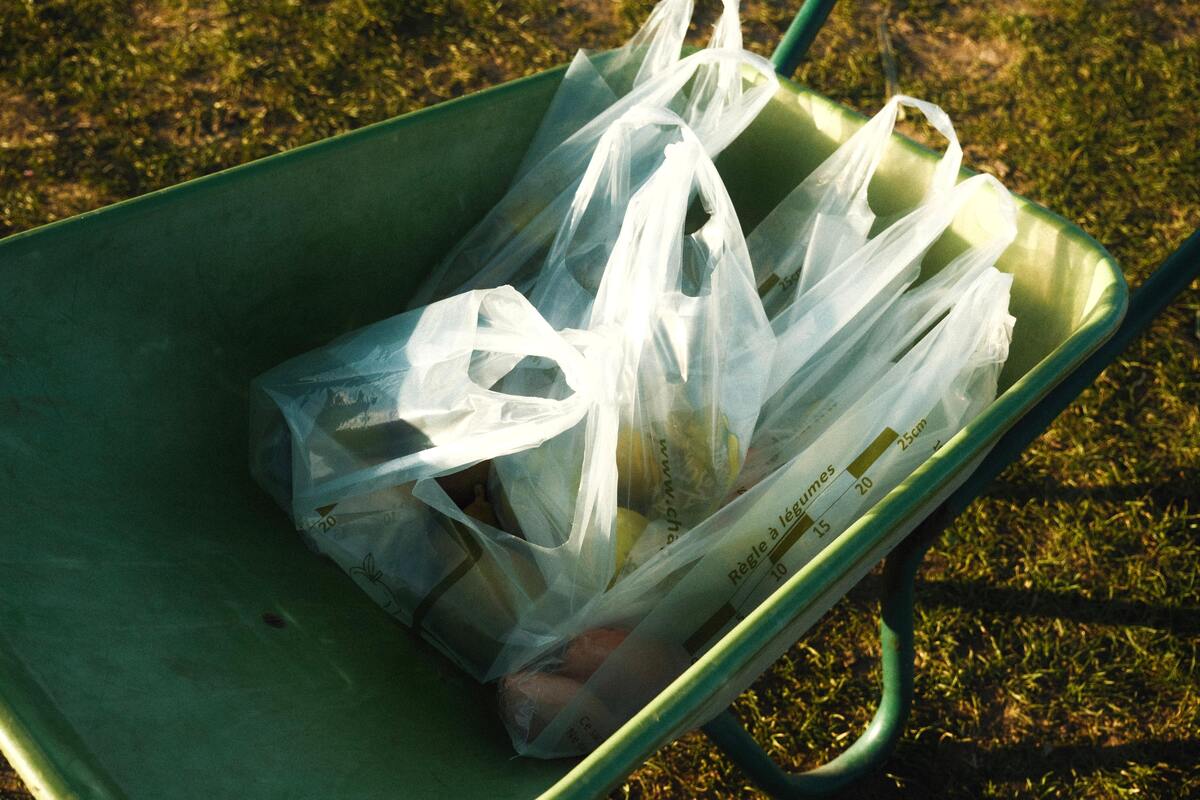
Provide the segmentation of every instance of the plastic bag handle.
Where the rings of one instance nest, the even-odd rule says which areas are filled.
[[[826,330],[837,320],[849,319],[860,310],[880,288],[894,281],[907,270],[913,271],[913,262],[932,246],[975,193],[985,186],[998,187],[1001,198],[1007,193],[995,178],[985,173],[970,178],[947,193],[917,207],[869,242],[793,304],[789,313],[775,318],[773,324],[780,342],[767,393],[771,397],[813,356],[815,347],[825,340],[815,331]],[[870,270],[865,281],[850,295],[837,290],[848,281],[847,265],[860,268],[864,264],[876,264],[879,268]],[[836,307],[829,303],[834,295],[846,298]]]
[[[651,213],[646,209],[654,209],[655,223],[663,228],[652,233],[661,247],[674,246],[673,232],[681,224],[688,204],[679,194],[690,196],[694,188],[709,217],[701,230],[718,230],[724,238],[724,248],[745,250],[745,244],[733,204],[726,191],[721,178],[701,141],[682,120],[669,112],[647,110],[647,119],[674,117],[680,125],[681,141],[666,146],[663,162],[658,171],[631,201],[627,218]],[[597,304],[605,311],[592,317],[591,324],[610,324],[617,321],[613,313],[640,321],[635,331],[627,329],[626,333],[636,342],[649,331],[641,326],[652,323],[646,304],[654,293],[671,289],[667,282],[678,276],[665,274],[651,275],[631,269],[606,269],[597,292]],[[623,227],[609,265],[624,263],[623,249],[633,246],[638,234],[634,227],[627,224]],[[662,208],[678,211],[678,217],[663,216]],[[638,284],[657,277],[657,285]],[[620,297],[630,298],[625,302],[615,302]]]
[[[667,69],[678,60],[694,8],[692,0],[666,0],[655,6],[650,15],[631,39],[620,49],[619,64],[627,60],[635,53],[644,49],[645,54],[632,85],[636,88]]]
[[[900,107],[916,108],[947,141],[945,153],[939,160],[921,203],[928,203],[953,188],[961,168],[962,149],[949,118],[939,106],[904,95],[897,95],[797,185],[753,231],[750,238],[751,252],[765,305],[775,317],[781,299],[785,305],[810,289],[843,259],[866,241],[868,230],[876,218],[868,199],[869,188],[891,140]],[[780,250],[779,241],[792,242]],[[818,259],[814,265],[808,261],[814,257]]]
[[[962,162],[962,149],[954,128],[947,114],[937,105],[906,95],[894,95],[882,110],[867,122],[851,142],[861,134],[864,138],[855,149],[858,158],[842,168],[842,173],[851,175],[852,194],[847,198],[848,203],[861,204],[866,208],[868,189],[894,131],[900,107],[907,107],[919,111],[929,123],[947,142],[946,150],[935,168],[925,199],[954,187]]]
[[[679,115],[661,106],[641,105],[632,108],[616,120],[600,138],[595,151],[573,196],[565,223],[564,233],[556,237],[545,263],[551,264],[562,258],[574,235],[583,216],[598,188],[599,182],[606,168],[615,160],[620,157],[628,146],[630,134],[637,130],[648,127],[677,128],[683,141],[699,142],[694,132]],[[616,194],[615,189],[610,189],[611,194]]]
[[[952,189],[955,184],[962,165],[962,148],[950,118],[940,106],[906,95],[897,95],[889,102],[919,110],[932,127],[946,139],[947,144],[945,152],[935,168],[927,195]]]
[[[763,85],[754,87],[741,98],[738,104],[750,106],[765,104],[778,87],[778,80],[766,59],[749,52],[720,49],[705,49],[681,59],[660,75],[660,79],[637,87],[621,101],[594,119],[566,140],[562,146],[577,144],[596,139],[617,119],[630,109],[638,105],[663,106],[686,85],[698,69],[705,66],[734,65],[751,69],[763,79]],[[709,151],[722,149],[727,142],[708,142]]]
[[[349,492],[362,493],[458,469],[463,466],[532,447],[578,423],[596,400],[600,384],[594,377],[590,360],[546,322],[533,306],[511,286],[472,292],[477,320],[482,318],[470,348],[514,357],[506,363],[505,375],[525,356],[550,358],[558,365],[572,393],[563,399],[556,399],[506,394],[480,385],[467,373],[468,392],[476,398],[471,404],[473,411],[480,411],[483,406],[504,407],[505,415],[516,419],[371,466],[339,475],[304,494],[303,505],[310,507],[344,496]]]

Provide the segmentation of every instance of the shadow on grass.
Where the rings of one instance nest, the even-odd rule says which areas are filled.
[[[995,586],[976,581],[926,580],[918,578],[915,583],[916,609],[952,608],[1026,617],[1067,620],[1080,623],[1152,628],[1183,637],[1200,636],[1200,606],[1173,607],[1132,600],[1091,598],[1077,592]],[[883,584],[879,573],[868,574],[847,594],[846,600],[860,608],[872,608],[882,594]]]
[[[1123,626],[1136,626],[1153,628],[1181,636],[1200,636],[1200,607],[1188,606],[1175,608],[1130,600],[1089,598],[1075,592],[997,587],[978,582],[945,580],[933,581],[917,581],[916,588],[917,607],[951,607],[1003,614],[1062,619],[1076,622]]]
[[[1174,740],[1139,740],[1118,744],[1075,743],[1056,745],[1052,743],[1020,742],[1008,745],[982,746],[974,743],[945,741],[929,746],[930,755],[940,760],[951,759],[971,768],[980,770],[986,777],[998,780],[1012,779],[1023,780],[1030,776],[1029,764],[1036,763],[1044,772],[1071,772],[1079,774],[1122,768],[1130,764],[1192,764],[1200,750],[1200,738]]]
[[[890,774],[876,774],[843,797],[860,799],[901,798],[932,796],[967,797],[981,796],[989,786],[994,789],[996,784],[1027,786],[1027,782],[1049,774],[1068,776],[1074,781],[1099,773],[1123,771],[1132,765],[1156,765],[1159,769],[1191,766],[1200,750],[1200,738],[1173,740],[1153,739],[1114,744],[1032,742],[1026,741],[1007,745],[987,746],[969,742],[941,741],[904,741],[888,766]],[[1170,782],[1169,771],[1161,775]]]
[[[1185,467],[1170,475],[1164,475],[1161,479],[1149,482],[1099,486],[1067,486],[1051,480],[1033,483],[1018,483],[995,479],[980,496],[1015,501],[1070,501],[1091,500],[1117,502],[1146,498],[1154,500],[1161,505],[1169,504],[1182,498],[1200,498],[1200,469]]]

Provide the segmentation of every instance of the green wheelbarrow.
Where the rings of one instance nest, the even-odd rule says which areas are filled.
[[[402,308],[428,269],[501,196],[562,74],[554,70],[0,241],[0,455],[6,514],[0,547],[0,747],[38,797],[586,797],[609,791],[659,747],[698,724],[766,790],[782,795],[829,794],[879,766],[901,734],[912,693],[912,577],[931,537],[1040,431],[1198,271],[1200,236],[1191,238],[1131,300],[1115,262],[1078,228],[1030,202],[1019,202],[1019,236],[999,266],[1014,275],[1013,310],[1018,322],[999,397],[982,415],[721,640],[596,751],[577,762],[515,759],[490,695],[381,610],[338,571],[302,548],[287,521],[253,483],[245,465],[247,387],[251,378],[275,363]],[[874,565],[886,557],[883,700],[870,728],[844,755],[814,772],[789,776],[772,763],[728,713],[711,720],[704,708],[730,701]],[[785,80],[774,101],[722,158],[720,166],[743,221],[749,227],[860,124],[861,117]],[[934,155],[897,136],[876,178],[880,213],[907,207],[934,166]],[[809,0],[781,46],[775,63],[789,75],[833,3]],[[956,226],[928,259],[935,268],[975,232]]]

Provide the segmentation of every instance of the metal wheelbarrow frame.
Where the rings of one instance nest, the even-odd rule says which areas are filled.
[[[912,577],[938,527],[959,512],[999,470],[1012,460],[1168,301],[1185,287],[1200,265],[1200,238],[1194,236],[1135,296],[1122,326],[1116,328],[1125,309],[1124,285],[1115,264],[1076,228],[1026,203],[1025,211],[1096,255],[1097,295],[1088,299],[1090,312],[1073,333],[1070,347],[1058,347],[1029,370],[1023,390],[1005,392],[984,415],[888,496],[737,627],[601,747],[575,765],[510,759],[503,751],[507,744],[463,742],[464,763],[486,762],[493,771],[466,778],[454,791],[498,797],[527,796],[531,789],[556,797],[597,796],[616,785],[651,753],[679,733],[706,721],[700,707],[747,685],[791,642],[883,557],[888,556],[882,628],[884,652],[884,691],[880,709],[866,734],[839,759],[813,772],[795,776],[779,770],[728,713],[706,724],[704,730],[764,788],[776,794],[802,796],[838,791],[882,764],[902,732],[912,693]],[[277,576],[223,554],[217,564],[229,572],[218,574],[217,566],[201,566],[214,587],[230,592],[222,616],[212,609],[194,615],[194,635],[220,645],[252,646],[261,638],[264,658],[312,658],[294,669],[279,668],[277,675],[261,664],[242,665],[241,682],[209,686],[218,676],[201,673],[179,653],[196,657],[194,643],[180,643],[180,653],[152,650],[138,655],[150,669],[165,666],[181,692],[178,698],[165,697],[154,708],[157,714],[177,703],[179,720],[163,719],[177,742],[180,720],[206,719],[194,704],[204,701],[204,692],[244,692],[259,705],[246,701],[251,719],[235,731],[259,749],[239,757],[261,760],[264,772],[285,773],[292,757],[287,748],[295,742],[311,742],[311,719],[299,720],[295,729],[280,729],[278,752],[263,749],[271,737],[246,734],[243,728],[260,716],[282,724],[290,721],[287,708],[276,707],[283,695],[270,687],[271,679],[295,681],[296,691],[321,696],[325,684],[311,688],[317,670],[325,680],[330,665],[345,678],[342,695],[330,695],[330,732],[327,740],[333,753],[328,769],[341,768],[356,755],[355,743],[338,740],[358,733],[352,714],[342,714],[345,703],[356,703],[355,712],[368,716],[377,733],[391,714],[399,726],[404,708],[393,708],[388,697],[376,694],[360,700],[354,693],[366,679],[387,680],[384,668],[405,670],[404,679],[418,685],[410,702],[418,702],[422,693],[445,700],[460,692],[464,696],[446,714],[460,716],[462,726],[485,726],[491,711],[474,708],[484,693],[470,688],[459,676],[439,674],[447,667],[430,650],[396,635],[395,627],[381,612],[373,613],[365,596],[330,611],[328,604],[342,599],[340,592],[358,591],[303,552]],[[317,202],[326,188],[332,197],[347,197],[339,172],[350,162],[357,168],[370,168],[372,157],[387,156],[386,143],[424,120],[446,126],[447,146],[484,148],[478,158],[497,157],[504,144],[498,136],[476,135],[462,126],[464,102],[498,113],[521,92],[549,92],[555,74],[540,75],[429,110],[414,114],[72,219],[12,237],[0,244],[0,283],[35,299],[34,291],[49,287],[47,262],[67,255],[75,259],[112,259],[111,251],[146,264],[161,262],[167,270],[173,256],[192,267],[204,262],[193,253],[179,253],[178,247],[207,248],[215,263],[234,254],[230,248],[208,240],[205,225],[242,225],[237,216],[261,213],[262,235],[289,256],[336,259],[347,242],[304,228],[318,225],[322,214],[339,217],[336,202],[327,209],[310,210],[302,204]],[[77,711],[86,700],[70,696],[71,686],[40,679],[8,646],[7,629],[28,638],[43,613],[50,620],[63,604],[72,615],[69,624],[113,625],[112,620],[88,618],[88,610],[78,605],[94,594],[99,609],[103,602],[120,605],[104,595],[105,584],[76,591],[65,582],[41,592],[23,588],[26,604],[13,607],[28,619],[0,619],[0,747],[39,796],[116,797],[146,793],[150,785],[129,777],[128,757],[123,756],[124,781],[110,774],[96,750],[117,745],[87,740],[67,710]],[[120,562],[104,560],[121,554],[121,542],[96,546],[96,560],[72,553],[71,543],[92,547],[84,538],[71,532],[49,553],[56,561],[25,566],[16,550],[0,550],[0,568],[44,578],[50,567],[84,577],[91,568],[120,568]],[[832,0],[808,0],[774,56],[780,72],[789,75],[832,7]],[[289,581],[312,588],[312,606],[293,604],[272,620],[290,625],[285,632],[265,632],[256,614],[270,602],[273,590]],[[405,780],[423,780],[422,764],[385,765],[344,788],[377,795]],[[222,356],[234,363],[233,374],[248,377],[289,347],[295,352],[306,348],[295,343],[254,342],[255,357]],[[312,331],[315,345],[332,330],[358,326],[398,305],[380,296],[361,311],[364,316],[325,320]],[[430,237],[401,236],[415,260],[429,262],[453,240],[454,231],[439,229]],[[363,279],[382,286],[389,285],[374,273],[385,271],[389,253],[378,241],[344,257],[352,263],[369,265]],[[413,181],[455,174],[456,167],[448,162],[390,166],[389,178]],[[102,654],[84,653],[80,657],[96,659],[96,666],[62,667],[55,675],[105,677],[104,669],[112,669],[112,680],[131,680],[129,665],[105,663]],[[149,254],[128,249],[121,236],[139,237],[139,226],[163,226],[172,246]],[[264,541],[232,541],[234,556],[252,558],[269,552],[269,547],[299,547],[277,530],[261,532]],[[35,366],[0,384],[0,401],[25,402],[28,387],[44,377]],[[217,322],[232,330],[222,343],[271,338],[273,332],[232,317]],[[139,527],[130,537],[143,537],[142,529],[158,525],[157,508],[132,502],[126,510],[126,524]],[[22,417],[0,424],[0,456],[22,450]],[[174,561],[159,563],[145,554],[133,553],[129,575],[151,577],[176,568]],[[400,650],[404,651],[378,669],[368,658],[352,663],[352,649],[369,647],[356,637],[396,637],[379,642],[370,659]],[[424,205],[459,203],[464,220],[480,214],[496,197],[433,198]],[[385,752],[396,752],[400,761],[403,748],[424,739],[453,741],[455,733],[439,725],[437,733],[376,743]],[[87,318],[89,312],[75,308],[76,297],[66,288],[52,299],[63,302],[63,331],[72,331],[73,317]],[[231,282],[222,276],[198,275],[178,278],[186,291],[207,291]],[[271,263],[260,274],[245,268],[234,277],[238,280],[269,282],[287,277],[283,265]],[[148,293],[144,302],[168,302],[177,314],[195,314],[204,300],[166,298]],[[175,487],[180,514],[219,519],[210,509],[190,507],[187,487]],[[277,513],[264,500],[251,511],[263,526],[273,520],[275,529],[281,528]],[[155,358],[156,346],[171,352],[171,343],[123,339],[112,344],[146,346],[145,359]],[[364,226],[394,223],[386,208],[372,208],[368,220],[344,220]],[[121,746],[147,748],[146,759],[153,758],[154,735],[131,735]],[[185,606],[180,600],[149,595],[145,601],[169,614]],[[137,693],[137,687],[98,687],[108,702]],[[283,796],[285,781],[269,785],[245,786],[245,792]],[[91,334],[101,339],[77,346],[79,353],[107,352],[102,329]],[[92,486],[80,486],[81,494],[94,499],[106,514],[111,500]],[[200,540],[181,551],[205,557],[216,545]],[[335,284],[308,274],[306,287],[317,294]],[[197,497],[202,490],[229,489],[217,475],[196,486]],[[139,455],[113,452],[113,470],[121,470]],[[182,212],[190,203],[201,207],[196,231],[185,230],[193,221]],[[217,764],[232,772],[234,753],[216,748]],[[124,279],[118,265],[103,263],[115,286]],[[12,473],[28,489],[41,473],[32,468],[28,476]],[[87,515],[72,512],[63,517],[72,524],[88,525]],[[70,400],[47,390],[55,408],[69,408]],[[17,314],[9,333],[21,333],[20,305],[7,309]],[[437,796],[439,780],[434,776],[422,789],[429,796]],[[230,497],[230,504],[256,502],[248,492]],[[62,633],[68,646],[80,646],[70,627]],[[153,643],[175,642],[173,630],[163,632]],[[0,356],[8,357],[3,339],[5,328],[0,324]],[[214,446],[238,438],[221,432]],[[221,392],[234,391],[217,376],[214,380]],[[204,763],[187,762],[182,769],[203,770]],[[785,89],[799,99],[806,93],[791,85]],[[148,441],[149,450],[165,448],[171,444]],[[411,714],[430,713],[425,707],[409,706]],[[102,410],[107,409],[112,420],[113,403],[100,400]],[[149,232],[145,241],[153,246],[163,244]],[[735,169],[739,157],[736,149],[728,154]],[[231,649],[231,658],[246,658],[249,654]],[[131,292],[150,292],[139,286],[121,287]],[[410,667],[402,661],[410,657],[422,663]],[[89,442],[81,442],[81,452],[92,453]],[[997,419],[1008,419],[1006,427],[989,424]],[[265,207],[282,203],[283,214]],[[344,156],[353,147],[366,155]],[[297,212],[297,220],[288,220],[287,208]],[[4,460],[0,464],[12,470],[17,462]],[[217,624],[229,623],[230,631],[224,634]],[[86,278],[102,286],[104,276]],[[279,644],[286,637],[298,637],[296,642]],[[409,784],[408,796],[422,793]],[[423,209],[414,204],[409,211],[419,215]],[[214,422],[202,414],[197,424]],[[47,340],[46,353],[59,343]],[[6,548],[17,540],[0,538]],[[139,388],[135,378],[129,379],[128,387]],[[202,730],[198,733],[213,736],[220,732]],[[110,732],[125,733],[117,723]],[[163,675],[153,674],[154,680],[163,684]],[[254,533],[251,519],[244,532]],[[730,183],[736,201],[739,188]],[[309,173],[295,176],[297,167]],[[329,664],[315,662],[328,656]],[[1102,346],[1115,329],[1117,334]],[[492,719],[492,733],[499,727]],[[387,771],[392,766],[399,778]],[[296,200],[278,192],[292,193]]]

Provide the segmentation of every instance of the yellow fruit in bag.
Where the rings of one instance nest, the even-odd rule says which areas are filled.
[[[616,573],[620,573],[632,549],[648,525],[648,520],[640,514],[627,508],[618,507],[616,513],[615,535],[616,543]]]

